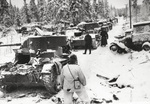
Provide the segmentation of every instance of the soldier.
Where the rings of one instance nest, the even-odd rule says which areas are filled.
[[[102,31],[100,35],[101,35],[101,46],[103,47],[104,45],[104,48],[107,44],[108,35],[105,29],[105,28],[102,27]]]
[[[77,56],[73,54],[71,55],[70,55],[68,64],[66,65],[62,68],[61,77],[61,81],[60,85],[62,86],[64,94],[64,104],[73,104],[73,95],[75,92],[83,103],[84,101],[84,104],[90,104],[89,98],[86,91],[85,87],[86,83],[86,79],[79,65],[78,64]]]
[[[89,54],[91,54],[92,41],[92,37],[88,34],[90,33],[87,33],[84,39],[85,41],[85,52],[82,54],[86,54],[87,50],[88,48],[89,50]]]

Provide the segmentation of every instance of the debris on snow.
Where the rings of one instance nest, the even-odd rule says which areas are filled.
[[[113,78],[108,81],[109,83],[116,82],[120,75],[118,75],[118,76]]]
[[[40,98],[43,99],[50,99],[51,96],[53,96],[48,93],[44,93],[40,95]]]
[[[8,96],[10,97],[5,98],[7,99],[7,103],[8,102],[12,101],[12,97]]]
[[[107,80],[108,80],[110,79],[106,77],[98,74],[96,74],[97,77]]]
[[[113,99],[115,100],[119,100],[119,99],[114,93],[113,95]]]
[[[26,94],[21,94],[17,96],[17,98],[21,98],[26,97]]]

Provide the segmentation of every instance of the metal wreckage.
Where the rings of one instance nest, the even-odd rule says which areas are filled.
[[[61,36],[46,35],[42,35],[40,36],[30,36],[24,41],[22,45],[20,44],[13,44],[1,45],[0,47],[7,46],[12,46],[21,45],[19,49],[14,49],[15,55],[15,61],[13,62],[8,62],[0,65],[0,84],[1,88],[3,85],[5,88],[9,88],[12,86],[45,86],[47,90],[51,93],[55,94],[59,92],[60,90],[61,89],[57,87],[59,83],[58,82],[61,70],[61,67],[67,63],[69,53],[67,49],[64,47],[66,47],[66,43],[67,37],[65,36],[59,35]]]
[[[150,21],[146,21],[144,22],[140,22],[133,24],[133,29],[130,29],[126,30],[124,36],[119,36],[115,37],[117,40],[111,43],[110,46],[110,50],[121,54],[122,53],[127,53],[131,51],[131,50],[136,51],[140,51],[144,50],[145,51],[149,51],[150,49]]]

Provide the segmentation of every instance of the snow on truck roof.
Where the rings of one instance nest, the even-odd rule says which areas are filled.
[[[150,21],[145,21],[143,22],[139,22],[132,25],[134,26],[138,26],[143,25],[150,24]]]
[[[86,24],[86,22],[80,22],[77,26]]]
[[[128,29],[124,32],[132,32],[134,30],[132,29]]]
[[[28,36],[28,38],[42,38],[55,37],[68,37],[65,35],[51,35],[47,36],[43,35],[44,36]]]
[[[96,22],[80,22],[77,26],[77,27],[81,25],[93,25],[97,24],[98,26],[98,23]]]

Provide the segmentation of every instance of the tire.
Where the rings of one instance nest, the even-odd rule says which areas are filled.
[[[145,45],[142,47],[144,51],[149,51],[150,50],[150,46],[149,45]]]
[[[57,94],[59,92],[56,87],[56,79],[55,81],[56,77],[55,79],[51,77],[53,75],[51,74],[44,74],[43,77],[43,81],[44,85],[48,91],[49,93],[53,94]]]
[[[118,49],[118,46],[116,45],[111,45],[110,48],[111,51],[115,52],[116,51],[117,53]],[[114,48],[115,48],[115,49],[114,50]]]

